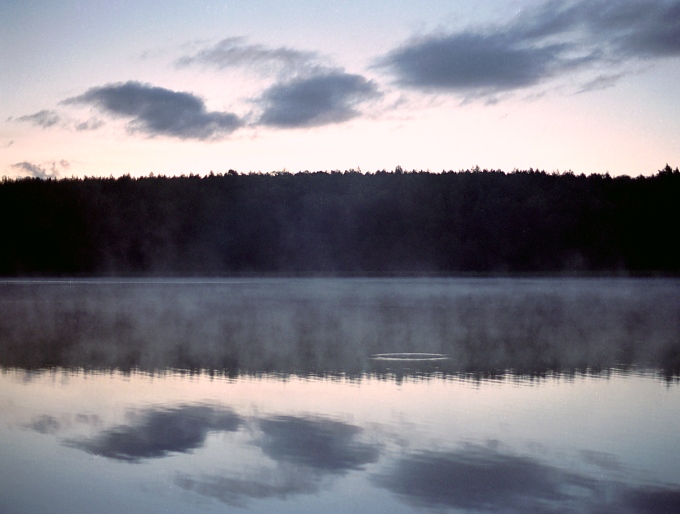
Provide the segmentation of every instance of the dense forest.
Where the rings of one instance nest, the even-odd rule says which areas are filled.
[[[0,185],[0,274],[5,276],[58,275],[290,273],[355,274],[425,273],[671,273],[680,273],[680,171],[667,166],[651,177],[638,177],[516,171],[473,170],[437,173],[396,170],[366,174],[355,171],[249,174],[229,173],[205,176],[60,179],[4,179]]]

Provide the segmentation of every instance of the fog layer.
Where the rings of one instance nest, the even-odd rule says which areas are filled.
[[[34,369],[54,366],[159,371],[171,368],[229,374],[256,373],[339,374],[357,376],[367,373],[406,375],[437,373],[491,376],[506,373],[529,375],[635,369],[659,371],[668,378],[680,373],[680,281],[674,279],[275,279],[203,281],[93,281],[7,282],[0,284],[0,366]],[[380,358],[384,354],[413,354],[436,354],[436,359],[420,360],[414,355],[398,360]]]

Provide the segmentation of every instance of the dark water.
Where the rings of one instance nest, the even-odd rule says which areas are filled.
[[[261,512],[680,512],[680,280],[670,279],[235,279],[231,280],[7,281],[0,285],[0,513],[245,511]]]

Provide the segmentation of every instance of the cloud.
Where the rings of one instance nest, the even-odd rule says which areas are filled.
[[[29,176],[43,179],[50,178],[47,171],[43,168],[37,165],[25,161],[10,165],[11,168],[23,171],[29,174]]]
[[[42,434],[53,434],[57,433],[62,429],[62,425],[55,417],[48,415],[42,415],[37,418],[27,425],[27,429],[28,428]]]
[[[393,470],[376,479],[376,483],[394,492],[411,504],[429,507],[443,506],[466,510],[517,512],[538,511],[544,503],[560,503],[570,499],[565,490],[590,492],[592,488],[588,480],[577,475],[542,464],[531,458],[502,453],[490,447],[469,445],[459,451],[445,452],[424,452],[407,456],[397,462]]]
[[[504,34],[482,34],[463,33],[443,36],[432,36],[412,41],[388,55],[384,61],[385,65],[395,72],[401,85],[427,90],[445,90],[466,92],[493,93],[531,86],[564,69],[580,64],[578,60],[562,58],[566,46],[562,44],[549,45],[538,48],[519,48],[513,45],[511,40]]]
[[[139,462],[144,459],[159,458],[165,457],[172,452],[187,453],[204,445],[208,432],[215,431],[236,431],[242,423],[241,418],[229,410],[219,410],[208,406],[196,405],[188,405],[170,409],[148,410],[136,413],[133,417],[130,424],[117,426],[103,432],[93,439],[76,439],[67,441],[65,445],[112,459],[133,462]]]
[[[190,93],[178,92],[133,81],[122,83],[116,83],[90,89],[83,94],[63,101],[64,104],[90,104],[113,116],[131,119],[127,125],[131,132],[141,132],[151,136],[168,136],[183,139],[194,139],[203,140],[220,138],[232,132],[243,125],[242,120],[233,113],[208,111],[202,99]]]
[[[670,58],[680,56],[680,1],[624,0],[613,2],[598,0],[582,0],[574,2],[551,1],[524,12],[517,20],[502,26],[485,26],[458,32],[430,34],[410,40],[378,59],[376,67],[389,72],[399,85],[427,92],[449,92],[470,97],[492,97],[496,94],[533,86],[578,71],[591,71],[595,68],[625,66],[630,60]],[[601,75],[583,86],[582,91],[611,86],[624,73]]]
[[[582,85],[581,89],[576,93],[586,93],[592,91],[607,89],[615,86],[617,83],[624,75],[623,73],[615,73],[617,74],[605,75],[600,75]]]
[[[264,73],[280,73],[292,76],[306,72],[318,65],[319,55],[314,52],[301,51],[286,47],[271,48],[258,44],[247,44],[243,37],[230,37],[222,40],[212,46],[204,48],[192,55],[186,55],[179,58],[176,63],[177,67],[183,67],[196,64],[206,65],[221,69],[232,67],[244,67],[253,68]]]
[[[39,127],[46,128],[52,127],[56,125],[63,127],[74,127],[77,131],[90,130],[96,130],[102,126],[104,122],[96,117],[93,117],[83,122],[74,122],[61,114],[53,110],[43,110],[33,114],[23,116],[16,118],[10,117],[7,121],[27,122]],[[13,141],[10,142],[10,146],[13,142]]]
[[[85,121],[77,124],[76,123],[75,127],[77,131],[84,131],[95,130],[99,128],[104,125],[104,122],[100,119],[96,117],[93,117]]]
[[[676,487],[645,486],[637,488],[630,488],[623,496],[620,507],[630,509],[631,512],[652,514],[665,513],[675,513],[680,512],[680,488]],[[624,512],[623,508],[620,512]]]
[[[327,69],[322,73],[278,83],[268,88],[256,102],[262,107],[263,111],[257,124],[281,128],[303,128],[343,122],[360,115],[356,107],[361,103],[381,96],[375,84],[359,75],[349,74],[341,70]]]
[[[623,470],[623,466],[616,456],[605,452],[590,450],[581,450],[581,456],[586,463],[591,464],[600,468],[605,471],[613,471],[617,472]]]
[[[627,513],[678,512],[680,508],[680,489],[677,485],[657,484],[634,484],[616,479],[624,470],[615,456],[601,452],[583,451],[584,465],[579,467],[580,471],[571,471],[550,465],[532,457],[501,452],[494,442],[487,445],[466,445],[459,450],[438,452],[432,451],[416,452],[402,456],[385,472],[373,477],[374,483],[396,494],[405,502],[420,508],[453,508],[467,511],[498,512],[616,512]]]
[[[52,110],[42,110],[38,112],[30,115],[23,116],[16,118],[8,118],[8,121],[13,120],[20,122],[27,122],[43,128],[49,128],[61,122],[61,118],[58,113]]]
[[[259,424],[264,436],[260,445],[266,455],[279,462],[286,462],[332,473],[343,473],[349,470],[360,469],[366,464],[376,462],[380,454],[378,446],[362,443],[356,439],[362,430],[358,427],[341,422],[324,419],[282,416],[263,420]]]
[[[321,479],[310,470],[298,468],[294,466],[283,466],[275,469],[258,469],[251,474],[241,473],[237,476],[229,476],[213,475],[198,477],[192,477],[188,475],[178,475],[175,480],[176,484],[186,490],[215,499],[232,506],[243,507],[247,506],[248,500],[274,498],[286,499],[289,495],[312,494],[318,492],[321,487]]]
[[[28,174],[28,176],[45,180],[52,178],[58,178],[62,172],[70,167],[69,161],[63,159],[59,161],[53,161],[47,162],[43,166],[24,161],[10,165],[10,167]]]
[[[509,27],[512,32],[523,38],[541,40],[546,37],[560,35],[580,35],[579,39],[571,41],[573,45],[592,45],[598,47],[605,56],[614,59],[623,56],[641,58],[662,58],[680,55],[680,0],[621,0],[614,2],[603,0],[582,0],[574,2],[564,2],[553,0],[527,13],[516,24]]]
[[[373,444],[364,443],[357,439],[363,430],[359,427],[342,422],[316,417],[305,418],[289,416],[281,416],[257,421],[262,436],[255,439],[254,444],[260,447],[265,455],[275,462],[276,468],[257,467],[253,470],[240,470],[238,474],[198,476],[179,475],[175,483],[186,490],[217,499],[230,505],[244,507],[250,499],[278,498],[285,499],[290,495],[311,494],[318,492],[326,480],[343,475],[350,471],[362,469],[366,464],[377,462],[380,454],[380,446]]]
[[[25,428],[46,435],[59,435],[71,429],[75,426],[80,424],[84,424],[91,428],[99,427],[101,423],[99,416],[91,414],[77,414],[73,416],[66,414],[62,414],[59,418],[49,415],[41,415],[34,418],[32,422],[24,425]]]
[[[180,57],[176,63],[178,67],[201,64],[221,69],[236,67],[252,69],[264,74],[275,74],[279,80],[268,88],[254,101],[263,111],[255,124],[279,128],[304,128],[344,122],[359,115],[357,108],[360,103],[381,96],[375,84],[360,75],[350,74],[339,68],[330,66],[317,52],[302,51],[286,47],[269,47],[258,44],[249,44],[243,37],[233,37],[224,39],[193,54]]]

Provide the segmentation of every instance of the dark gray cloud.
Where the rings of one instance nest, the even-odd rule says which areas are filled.
[[[567,490],[590,493],[592,489],[590,481],[585,478],[541,463],[528,457],[505,454],[487,446],[470,446],[454,452],[424,452],[408,456],[398,461],[392,471],[375,479],[376,483],[399,495],[411,504],[428,507],[442,506],[468,510],[495,512],[543,512],[546,504],[564,504],[570,497]]]
[[[228,134],[243,125],[242,120],[233,113],[208,111],[202,99],[190,93],[178,92],[133,81],[123,82],[92,88],[81,95],[65,100],[63,104],[91,104],[111,115],[131,119],[127,127],[133,132],[142,132],[151,136],[170,136],[182,139],[197,139],[202,140],[218,138]]]
[[[269,47],[258,44],[250,44],[240,37],[224,39],[191,55],[186,55],[177,60],[177,67],[201,64],[221,69],[233,67],[249,68],[267,74],[275,74],[279,80],[267,89],[255,102],[262,108],[262,114],[256,124],[280,128],[291,128],[310,127],[343,122],[359,115],[357,107],[360,103],[379,96],[376,85],[360,75],[346,73],[341,69],[331,67],[317,52],[307,52],[285,47]]]
[[[112,459],[133,462],[138,462],[144,459],[164,457],[173,452],[186,453],[203,446],[208,433],[212,431],[236,431],[242,423],[241,418],[229,410],[223,410],[201,405],[188,405],[170,409],[150,410],[140,412],[133,415],[129,424],[117,426],[104,431],[93,439],[75,439],[66,441],[65,445]]]
[[[650,486],[644,486],[636,488],[631,488],[622,495],[621,504],[623,508],[617,512],[623,512],[627,511],[645,514],[674,514],[680,512],[680,487],[676,486],[672,487]]]
[[[680,511],[680,489],[677,485],[657,484],[633,484],[616,479],[624,470],[616,457],[602,452],[582,451],[584,465],[582,472],[571,471],[543,463],[533,457],[504,453],[494,444],[484,445],[469,445],[457,451],[438,452],[428,451],[410,454],[401,458],[385,473],[374,476],[374,483],[391,491],[410,504],[422,508],[450,508],[479,512],[505,512],[509,513],[538,512],[552,513],[565,512],[670,513]],[[596,467],[594,476],[583,471],[590,467]]]
[[[259,71],[267,73],[275,72],[293,75],[306,72],[318,65],[319,55],[314,52],[307,52],[285,47],[270,48],[259,44],[247,44],[245,38],[239,37],[232,37],[221,40],[214,45],[204,48],[193,54],[180,57],[176,63],[178,67],[183,67],[196,64],[200,64],[222,69],[232,67],[242,67],[253,68]]]
[[[400,85],[426,91],[451,92],[468,96],[487,96],[532,86],[577,70],[590,70],[596,67],[623,67],[632,59],[656,59],[680,56],[680,1],[626,0],[615,2],[600,0],[580,0],[570,2],[552,1],[524,12],[517,20],[502,26],[489,26],[457,32],[433,34],[410,40],[381,58],[376,66],[390,72]],[[582,91],[611,86],[624,72],[603,74],[584,85]]]
[[[545,37],[568,36],[573,47],[584,46],[594,46],[602,52],[602,56],[614,59],[629,57],[660,58],[680,55],[680,0],[621,0],[614,2],[603,0],[583,0],[568,2],[553,0],[529,11],[514,24],[507,27],[507,32],[512,33],[519,42],[542,41]]]
[[[399,82],[403,85],[428,90],[447,90],[467,92],[495,92],[531,86],[550,76],[582,63],[584,59],[567,59],[562,57],[566,45],[558,44],[534,48],[519,48],[513,45],[511,40],[504,34],[484,34],[463,33],[451,35],[429,37],[414,41],[388,55],[385,62],[397,74]]]
[[[66,160],[62,160],[60,161],[53,161],[46,163],[48,167],[35,164],[26,161],[13,164],[10,167],[27,174],[31,177],[42,179],[57,178],[60,176],[60,172],[70,167],[70,163]]]
[[[36,113],[15,118],[9,118],[8,121],[13,120],[21,122],[27,122],[43,128],[48,128],[58,124],[61,122],[61,118],[58,113],[52,110],[42,110]]]
[[[279,462],[286,462],[319,470],[330,473],[343,473],[350,470],[362,468],[366,464],[376,462],[379,456],[379,447],[358,441],[357,437],[361,432],[361,428],[341,422],[318,418],[303,418],[283,416],[262,420],[260,426],[264,436],[259,444],[266,455]]]
[[[341,70],[328,70],[322,73],[278,83],[267,89],[257,102],[264,110],[257,124],[283,128],[295,128],[310,127],[343,122],[359,115],[357,107],[363,102],[376,98],[380,95],[375,84],[362,76],[348,73]]]
[[[47,170],[40,166],[26,161],[21,162],[10,165],[11,168],[22,171],[29,174],[29,176],[37,178],[45,179],[49,177]]]

